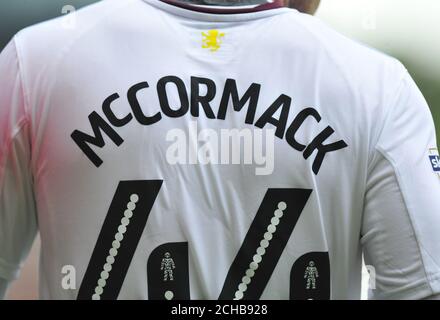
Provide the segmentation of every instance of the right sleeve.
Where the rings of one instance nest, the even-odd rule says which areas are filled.
[[[37,224],[31,168],[31,146],[24,91],[23,80],[20,71],[20,65],[15,40],[12,40],[0,54],[0,278],[3,279],[3,284],[17,278],[19,270],[23,261],[27,256],[34,240],[37,230]]]
[[[387,115],[370,163],[366,190],[361,242],[363,246],[366,264],[375,269],[375,288],[369,292],[372,299],[421,299],[432,298],[440,294],[440,175],[431,159],[438,158],[436,143],[435,127],[427,102],[406,70],[395,94]]]

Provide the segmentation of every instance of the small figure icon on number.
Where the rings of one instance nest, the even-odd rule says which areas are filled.
[[[164,258],[162,259],[161,266],[161,271],[162,269],[164,273],[164,277],[163,280],[165,281],[169,281],[167,280],[173,281],[174,279],[173,273],[173,269],[175,269],[175,264],[173,259],[172,258],[170,253],[168,252],[167,251],[164,255]]]
[[[315,266],[315,265],[314,261],[310,261],[308,265],[305,270],[304,279],[306,279],[306,289],[308,290],[312,289],[316,289],[316,278],[318,278],[319,277],[318,270]]]

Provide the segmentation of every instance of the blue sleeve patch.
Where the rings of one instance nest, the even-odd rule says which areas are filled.
[[[435,172],[440,172],[440,159],[439,155],[430,155],[429,158],[434,171]]]

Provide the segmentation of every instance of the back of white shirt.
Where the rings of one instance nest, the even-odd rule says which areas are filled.
[[[213,14],[193,11],[154,0],[106,0],[77,12],[74,28],[58,18],[20,31],[0,56],[0,278],[14,279],[38,229],[41,235],[40,297],[47,299],[357,299],[360,295],[361,254],[364,249],[367,263],[375,267],[376,285],[372,298],[424,298],[440,292],[440,168],[433,121],[427,103],[400,62],[346,39],[312,17],[284,7],[246,13]]]

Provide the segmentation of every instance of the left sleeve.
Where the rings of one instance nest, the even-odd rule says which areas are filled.
[[[387,109],[386,117],[382,122],[381,131],[369,167],[365,199],[361,239],[366,263],[374,268],[376,289],[370,291],[370,297],[377,299],[423,299],[440,294],[440,169],[434,124],[428,105],[414,82],[405,70],[397,91],[393,93]]]
[[[33,179],[31,167],[31,146],[22,75],[20,71],[20,62],[18,57],[16,43],[14,38],[0,54],[0,278],[4,280],[1,284],[1,291],[5,291],[5,283],[17,278],[20,267],[29,252],[37,231],[37,223],[33,187]]]

